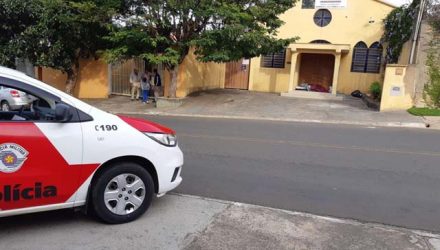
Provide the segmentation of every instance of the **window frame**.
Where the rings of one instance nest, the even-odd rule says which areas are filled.
[[[355,46],[353,50],[352,60],[351,67],[351,72],[356,73],[369,73],[378,74],[381,72],[381,68],[383,55],[383,47],[379,42],[375,42],[369,47],[364,41],[359,41]],[[355,65],[355,62],[359,62],[359,60],[354,60],[360,55],[356,52],[361,49],[366,51],[364,57],[361,61],[363,60],[362,64]],[[377,53],[373,54],[374,51],[377,51]],[[376,62],[371,63],[374,59]],[[364,45],[361,47],[357,45]],[[374,55],[374,57],[371,56]]]
[[[68,106],[72,109],[73,113],[72,119],[67,122],[58,121],[54,120],[22,120],[24,121],[18,120],[0,120],[0,123],[30,123],[28,122],[35,123],[79,123],[84,122],[93,121],[93,117],[89,115],[67,103],[62,101],[60,97],[39,88],[25,83],[21,81],[14,79],[8,78],[0,75],[0,85],[7,88],[11,88],[16,90],[25,92],[36,97],[40,99],[49,99],[56,104],[63,104]]]
[[[361,41],[359,41],[354,47],[353,51],[351,67],[351,72],[358,73],[365,73],[365,69],[366,61],[368,57],[368,46],[365,42]],[[365,50],[365,54],[363,58],[362,62],[362,64],[359,63],[359,65],[355,65],[355,60],[356,62],[359,61],[354,59],[359,56],[356,52],[361,49],[364,50]],[[359,46],[362,45],[362,47]]]
[[[263,68],[267,68],[284,69],[286,66],[286,58],[287,52],[286,54],[286,49],[281,50],[283,51],[278,52],[270,53],[266,55],[262,55],[260,63],[260,67]],[[275,65],[275,57],[282,53],[282,66],[280,65]],[[270,65],[266,65],[265,62],[266,61],[268,57],[272,59],[268,59],[271,61]]]
[[[312,41],[309,43],[314,44],[330,44],[332,43],[326,40],[321,39],[317,39]]]
[[[383,52],[383,46],[378,42],[374,42],[369,48],[368,50],[367,61],[365,68],[365,72],[368,73],[380,73],[381,69],[382,60]],[[373,60],[375,61],[373,65],[372,67],[369,60]],[[377,51],[377,53],[375,54],[371,53],[375,51]],[[374,65],[374,68],[371,68],[373,67]]]
[[[322,8],[323,9],[318,9],[313,16],[313,20],[315,24],[319,27],[323,28],[329,26],[333,19],[333,16],[330,10]],[[329,14],[329,17],[325,17],[325,14]],[[319,20],[319,23],[317,22],[317,18],[321,18]],[[325,23],[326,20],[328,20],[328,23]]]

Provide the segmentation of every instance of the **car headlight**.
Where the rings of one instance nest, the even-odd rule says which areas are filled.
[[[143,133],[147,136],[157,142],[165,146],[169,147],[173,147],[177,145],[177,139],[176,135],[172,134],[156,133]]]

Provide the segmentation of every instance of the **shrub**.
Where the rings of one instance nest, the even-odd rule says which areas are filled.
[[[388,15],[383,21],[384,23],[384,33],[382,37],[382,42],[387,43],[386,56],[386,63],[397,63],[402,50],[404,44],[410,39],[413,32],[414,26],[414,21],[417,17],[418,9],[420,4],[420,0],[413,0],[410,5],[405,5],[395,9],[391,12]]]
[[[372,83],[369,89],[371,94],[372,94],[373,98],[377,100],[380,100],[382,92],[382,88],[380,83],[377,81],[376,81]]]
[[[440,108],[440,54],[434,45],[431,45],[431,49],[429,50],[427,59],[426,63],[427,67],[428,81],[424,88],[424,95],[423,95],[425,102],[428,106],[433,107]]]

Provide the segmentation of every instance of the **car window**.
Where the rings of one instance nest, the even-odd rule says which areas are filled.
[[[56,104],[54,100],[46,99],[24,91],[0,85],[0,121],[53,121],[55,118],[55,106]]]

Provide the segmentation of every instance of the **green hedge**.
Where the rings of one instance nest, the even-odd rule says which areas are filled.
[[[409,109],[408,108],[408,112],[413,115],[418,116],[440,116],[440,109],[424,108],[418,108],[414,107]]]

